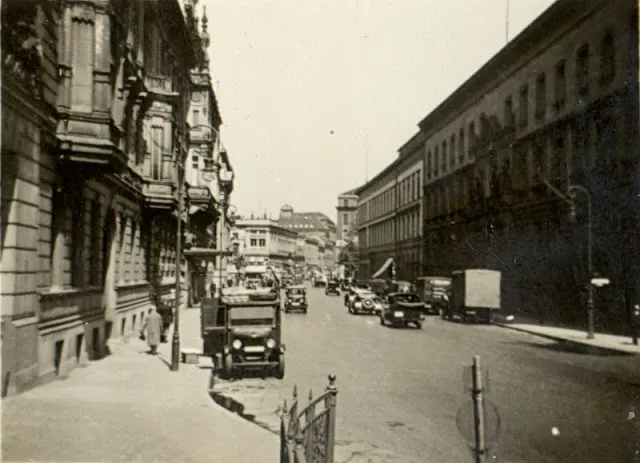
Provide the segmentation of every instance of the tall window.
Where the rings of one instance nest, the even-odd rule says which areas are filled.
[[[555,74],[554,93],[555,101],[554,105],[556,110],[560,110],[564,108],[566,95],[566,60],[561,60],[556,64],[555,69]]]
[[[101,228],[100,224],[101,214],[101,209],[100,202],[94,199],[90,204],[90,245],[89,247],[91,251],[90,258],[90,265],[89,282],[92,286],[100,284],[100,234]]]
[[[443,174],[446,172],[447,168],[447,142],[446,140],[442,142],[442,170]]]
[[[427,178],[431,178],[432,174],[432,153],[430,149],[427,154],[426,166],[426,170]]]
[[[453,169],[455,166],[456,161],[455,140],[455,135],[450,136],[450,145],[449,147],[450,153],[449,157],[450,161],[450,167]]]
[[[587,95],[589,91],[589,46],[585,44],[578,49],[576,56],[576,84],[578,93],[581,97]]]
[[[348,226],[349,224],[349,216],[347,212],[344,212],[343,215],[343,225]]]
[[[505,127],[510,127],[508,128],[514,127],[515,123],[515,116],[513,110],[513,100],[512,96],[507,96],[504,101],[504,123]]]
[[[155,180],[161,180],[163,172],[162,171],[163,154],[164,146],[164,128],[160,125],[152,125],[151,142],[151,171],[152,173],[151,178]]]
[[[536,102],[535,115],[538,120],[543,119],[545,114],[546,108],[546,77],[544,73],[538,75],[536,82]]]
[[[439,175],[439,147],[436,145],[434,148],[434,173],[436,176]]]
[[[461,166],[464,162],[465,148],[465,133],[464,128],[461,128],[459,133],[458,154],[459,163]]]
[[[200,124],[200,110],[198,109],[194,109],[193,112],[193,125],[196,126]]]
[[[81,287],[85,284],[84,275],[85,274],[83,253],[84,247],[84,211],[85,205],[83,191],[80,189],[75,195],[69,195],[72,197],[70,206],[71,210],[71,285],[77,287]]]
[[[522,129],[528,125],[529,109],[529,96],[528,85],[522,86],[520,91],[519,112],[519,125]]]
[[[601,85],[605,85],[613,81],[615,74],[615,40],[612,30],[608,30],[603,37],[601,47],[601,76],[600,81]]]
[[[74,46],[72,56],[72,64],[73,68],[72,75],[71,106],[72,110],[80,112],[92,112],[93,82],[94,44],[94,24],[90,22],[75,20],[72,23],[72,29]]]
[[[477,138],[475,125],[475,121],[471,121],[470,123],[469,121],[468,132],[468,149],[467,153],[469,158],[473,158],[473,154],[472,151],[477,141]]]

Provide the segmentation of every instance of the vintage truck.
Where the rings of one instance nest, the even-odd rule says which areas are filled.
[[[467,269],[452,272],[452,281],[451,300],[446,310],[442,312],[442,317],[449,320],[458,319],[463,323],[470,321],[478,323],[491,323],[494,312],[501,309],[501,271],[487,269]]]

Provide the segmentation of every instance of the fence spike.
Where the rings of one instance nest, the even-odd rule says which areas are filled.
[[[283,409],[283,413],[286,415],[288,412],[287,401],[288,400],[284,399]]]
[[[297,385],[294,385],[293,392],[293,396],[294,400],[297,400]]]
[[[313,398],[312,389],[310,389],[309,392],[309,402],[312,402]]]
[[[335,388],[336,375],[335,374],[331,374],[328,376],[329,382],[328,388]]]

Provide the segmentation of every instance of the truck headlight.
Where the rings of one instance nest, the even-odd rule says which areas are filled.
[[[271,338],[267,340],[266,344],[267,348],[272,349],[276,346],[276,341],[273,339]]]
[[[394,311],[394,317],[398,317],[399,318],[404,316],[404,313],[401,311]]]
[[[233,341],[232,346],[234,349],[238,350],[242,348],[242,341],[238,339],[237,339]]]

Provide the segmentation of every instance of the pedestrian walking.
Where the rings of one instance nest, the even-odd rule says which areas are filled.
[[[160,343],[163,332],[163,320],[154,307],[149,310],[148,315],[143,324],[140,338],[145,339],[145,329],[146,331],[146,340],[151,350],[151,354],[155,355],[157,352],[157,347]]]
[[[631,323],[632,330],[632,340],[634,345],[638,345],[638,339],[640,336],[640,304],[634,304],[632,312],[632,325]]]

